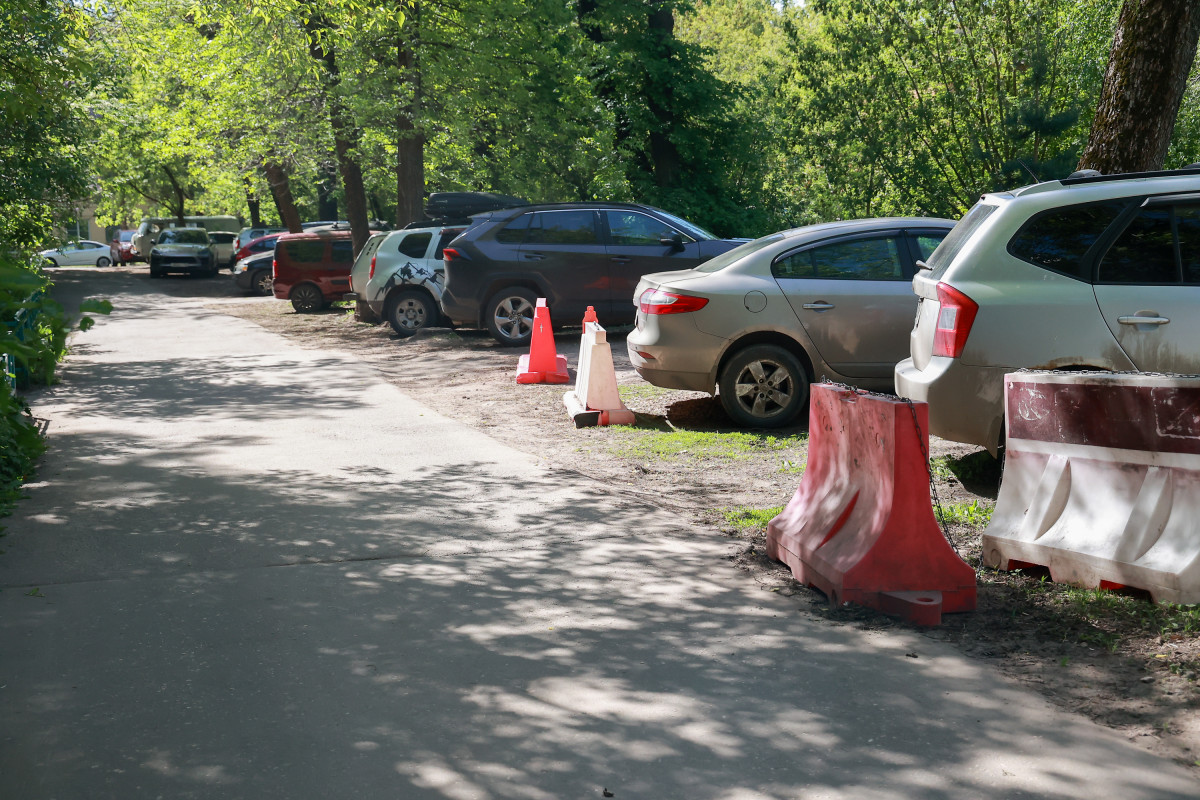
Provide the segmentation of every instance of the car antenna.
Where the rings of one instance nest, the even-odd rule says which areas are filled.
[[[1035,183],[1041,183],[1042,179],[1021,159],[1015,159],[1034,179]]]

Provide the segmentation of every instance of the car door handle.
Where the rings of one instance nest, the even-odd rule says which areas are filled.
[[[1131,315],[1129,316],[1118,316],[1118,323],[1125,325],[1162,325],[1170,322],[1169,318],[1158,316],[1143,316]]]
[[[817,302],[813,303],[807,303],[803,304],[802,309],[811,310],[823,311],[833,309],[835,305],[825,302]]]
[[[614,256],[609,260],[623,264],[628,263],[633,259],[631,257],[627,256]]]
[[[538,253],[526,253],[521,255],[523,260],[537,261],[544,260],[545,255]]]

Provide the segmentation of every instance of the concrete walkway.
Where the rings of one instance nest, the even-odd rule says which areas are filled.
[[[0,559],[0,798],[44,798],[397,798],[425,800],[600,798],[605,788],[617,799],[756,800],[760,798],[1196,798],[1200,785],[1191,775],[1079,717],[1063,714],[939,643],[918,636],[866,633],[809,622],[787,598],[765,592],[725,560],[728,544],[638,500],[548,470],[528,454],[419,406],[347,354],[302,348],[185,296],[203,282],[154,281],[124,273],[62,272],[61,292],[109,296],[118,310],[77,341],[60,385],[35,397],[35,414],[50,420],[50,448],[29,497],[7,521]]]

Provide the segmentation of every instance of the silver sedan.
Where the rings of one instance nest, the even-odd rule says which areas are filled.
[[[645,275],[635,289],[636,329],[627,336],[628,355],[639,374],[655,386],[715,393],[732,420],[745,427],[778,427],[790,423],[806,407],[809,383],[825,379],[891,392],[895,364],[908,355],[908,335],[913,324],[917,300],[911,288],[917,261],[928,257],[955,224],[949,220],[930,218],[886,218],[829,223],[784,231],[747,243],[693,269]]]

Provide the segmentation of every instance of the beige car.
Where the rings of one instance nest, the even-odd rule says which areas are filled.
[[[872,389],[890,390],[895,363],[907,354],[906,337],[917,304],[910,287],[917,260],[929,256],[953,226],[953,221],[929,218],[863,219],[804,227],[770,235],[728,251],[692,269],[644,275],[635,290],[636,328],[626,339],[631,364],[646,381],[663,387],[716,393],[732,420],[745,427],[776,427],[791,423],[807,406],[809,382],[830,379]]]
[[[1106,176],[1093,173],[983,196],[929,259],[911,285],[920,302],[910,337],[910,357],[896,365],[895,388],[898,395],[929,403],[930,432],[947,439],[983,446],[995,455],[1004,440],[1003,374],[1023,368],[1130,370],[1183,373],[1200,373],[1200,169],[1180,171]]]

